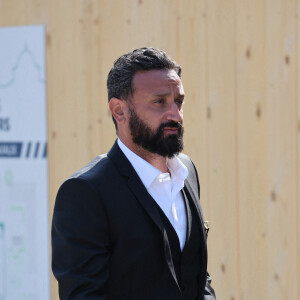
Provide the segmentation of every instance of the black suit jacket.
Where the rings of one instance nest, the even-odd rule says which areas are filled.
[[[58,192],[54,210],[52,228],[52,264],[53,272],[58,281],[60,299],[135,300],[181,300],[181,291],[176,279],[169,242],[158,211],[153,200],[149,194],[132,166],[116,143],[108,153],[98,157],[63,183]],[[197,174],[194,165],[186,155],[180,154],[180,158],[189,170],[189,175],[185,182],[184,189],[197,211],[201,226],[202,238],[201,274],[199,281],[200,299],[210,300],[215,299],[214,293],[207,275],[207,260],[206,241],[201,210],[199,203],[199,186]]]

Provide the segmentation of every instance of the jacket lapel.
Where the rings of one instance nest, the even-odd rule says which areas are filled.
[[[153,221],[162,233],[162,235],[164,231],[163,224],[160,217],[158,210],[156,209],[154,201],[146,189],[139,177],[130,163],[124,154],[121,150],[116,141],[115,143],[109,152],[108,156],[113,162],[117,169],[119,170],[120,174],[127,178],[128,182],[128,186],[139,202]]]
[[[184,189],[182,189],[182,195],[185,203],[186,213],[187,225],[186,240],[185,244],[187,244],[189,241],[191,233],[192,223],[192,219],[190,207],[188,199],[186,193]]]
[[[154,201],[139,178],[137,174],[134,174],[128,178],[128,185],[132,192],[143,207],[147,213],[163,234],[164,230],[163,224],[158,211],[155,205]]]

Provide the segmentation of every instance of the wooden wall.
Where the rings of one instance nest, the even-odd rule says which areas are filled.
[[[0,26],[11,26],[37,24],[45,24],[47,29],[47,79],[50,193],[49,199],[51,216],[57,189],[63,180],[95,156],[108,150],[115,139],[115,133],[108,109],[105,83],[107,74],[114,60],[123,53],[142,46],[151,46],[163,49],[183,66],[183,81],[187,95],[185,107],[185,152],[191,155],[197,166],[201,182],[201,200],[206,218],[210,220],[211,228],[209,239],[209,268],[219,300],[287,299],[300,300],[300,54],[300,0],[62,0],[0,0]],[[58,299],[56,282],[52,277],[52,299]]]

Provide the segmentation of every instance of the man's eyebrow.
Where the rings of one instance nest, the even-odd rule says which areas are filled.
[[[161,97],[168,96],[172,93],[168,92],[156,92],[158,93],[154,93],[153,96]],[[176,97],[178,99],[184,99],[185,95],[186,94],[180,94],[178,93]]]
[[[185,96],[185,94],[178,94],[177,99],[179,99],[183,100]]]

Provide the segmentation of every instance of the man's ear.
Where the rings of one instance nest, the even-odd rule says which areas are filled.
[[[126,101],[122,99],[116,98],[111,98],[109,102],[109,108],[112,114],[118,125],[121,124],[123,124],[126,120],[126,112],[125,114],[126,108]]]

